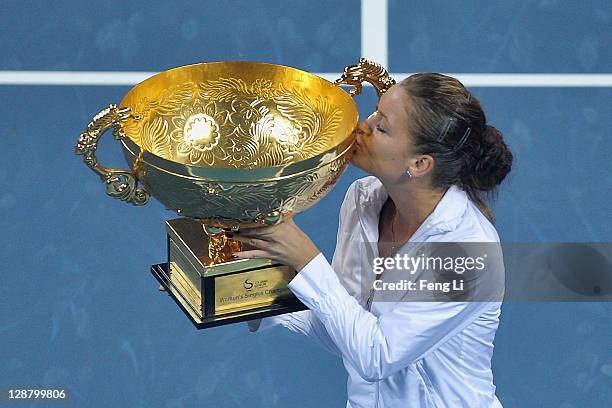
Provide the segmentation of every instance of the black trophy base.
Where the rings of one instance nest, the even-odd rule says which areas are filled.
[[[168,264],[164,263],[151,266],[151,272],[160,284],[160,290],[164,290],[175,302],[187,316],[197,329],[203,329],[252,320],[304,310],[307,307],[296,298],[288,302],[262,306],[250,309],[233,312],[226,312],[222,314],[209,316],[201,316],[193,309],[188,301],[181,295],[181,291],[175,287],[169,277]]]

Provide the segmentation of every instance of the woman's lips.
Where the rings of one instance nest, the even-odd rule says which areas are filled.
[[[362,150],[365,145],[364,141],[359,141],[367,134],[360,128],[358,128],[355,132],[354,147],[357,149]]]
[[[359,138],[360,140],[360,136],[359,134],[355,137],[355,141],[354,144],[357,149],[361,149],[363,145],[361,144]]]
[[[356,137],[355,144],[356,148],[362,151],[365,149],[367,149],[365,141],[361,141],[357,138]]]

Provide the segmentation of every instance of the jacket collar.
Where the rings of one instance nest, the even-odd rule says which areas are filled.
[[[457,228],[467,209],[469,199],[465,191],[457,186],[451,185],[433,211],[413,235],[409,241],[418,243],[427,237],[451,231]],[[380,181],[374,177],[367,177],[359,186],[356,196],[356,206],[361,226],[368,242],[378,242],[378,227],[380,212],[389,195]]]

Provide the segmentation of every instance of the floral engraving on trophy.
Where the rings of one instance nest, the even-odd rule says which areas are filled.
[[[142,129],[140,141],[140,145],[143,149],[163,158],[169,159],[172,158],[170,149],[170,145],[167,141],[168,135],[168,121],[159,116],[151,121],[149,121],[142,126]]]
[[[121,128],[126,135],[145,150],[166,159],[173,160],[174,158],[171,151],[171,142],[169,139],[168,128],[165,129],[165,133],[157,132],[155,127],[160,123],[154,124],[158,117],[162,120],[167,121],[166,117],[172,117],[180,113],[184,104],[192,100],[194,85],[193,81],[169,87],[163,90],[157,98],[144,97],[134,101],[131,110],[133,116],[121,124]],[[149,133],[153,130],[153,134]]]
[[[227,159],[227,154],[219,144],[222,133],[231,131],[223,112],[217,108],[215,102],[204,103],[197,98],[190,106],[185,105],[178,116],[171,117],[174,128],[170,133],[170,139],[175,146],[177,158],[187,157],[190,164],[212,165],[218,160],[222,161]]]
[[[184,143],[193,145],[195,149],[210,150],[217,144],[219,136],[218,130],[219,128],[213,118],[205,114],[196,114],[189,117],[183,129]]]
[[[328,146],[329,140],[336,132],[340,121],[340,110],[331,106],[326,98],[320,97],[314,100],[299,91],[288,89],[281,84],[276,86],[270,80],[258,79],[249,85],[243,79],[228,78],[200,83],[200,97],[213,100],[220,106],[224,106],[228,121],[233,130],[223,135],[224,141],[221,146],[228,154],[227,160],[222,165],[239,168],[258,168],[285,164],[308,158],[320,153]]]
[[[191,82],[167,89],[156,100],[146,97],[136,102],[132,112],[141,119],[127,121],[123,126],[125,132],[145,150],[163,158],[197,166],[213,166],[233,168],[258,168],[283,165],[309,158],[321,153],[327,148],[340,123],[341,115],[339,108],[333,108],[328,99],[323,96],[311,97],[297,90],[262,79],[257,79],[250,84],[241,79],[231,78],[222,78],[217,80],[198,83]]]
[[[123,126],[126,133],[145,150],[158,156],[192,165],[237,168],[260,168],[288,164],[315,156],[323,152],[338,129],[341,119],[340,110],[332,106],[325,96],[311,97],[302,92],[259,78],[249,85],[243,79],[223,78],[196,84],[191,82],[165,90],[157,100],[144,97],[137,102],[132,110],[141,120],[129,120]]]

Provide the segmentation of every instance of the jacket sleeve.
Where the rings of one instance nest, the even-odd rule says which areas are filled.
[[[419,360],[440,346],[475,320],[488,308],[499,307],[499,303],[494,305],[490,302],[398,302],[390,312],[378,317],[363,308],[342,286],[332,268],[323,255],[319,253],[289,284],[289,288],[319,319],[344,359],[368,382],[379,381]]]
[[[280,325],[294,332],[302,334],[309,338],[321,347],[331,353],[340,356],[340,352],[329,336],[326,329],[317,317],[309,310],[305,310],[296,312],[259,319],[247,322],[250,332],[261,331],[275,326]]]

